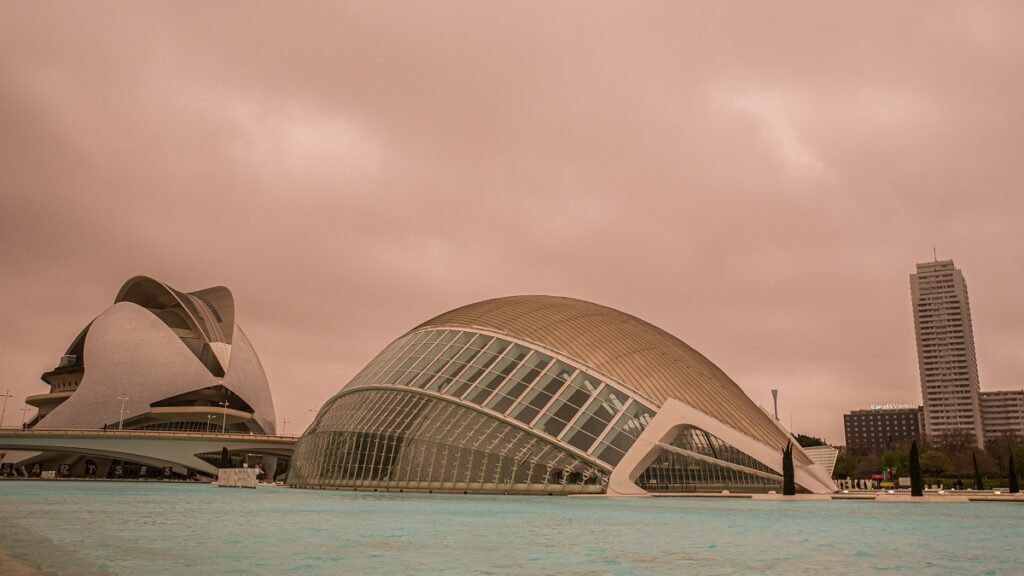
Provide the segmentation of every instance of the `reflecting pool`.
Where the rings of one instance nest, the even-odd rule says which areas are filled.
[[[313,491],[283,488],[231,489],[201,485],[56,481],[0,481],[0,553],[55,574],[646,574],[724,575],[729,574],[1021,574],[1024,566],[1024,506],[1012,503],[904,504],[851,501],[774,502],[739,499],[664,498],[620,499],[585,497],[512,497]]]

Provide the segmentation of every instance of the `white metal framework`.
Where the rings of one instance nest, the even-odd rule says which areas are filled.
[[[289,482],[296,486],[510,492],[603,492],[637,495],[651,491],[714,489],[764,491],[781,486],[781,451],[791,436],[774,420],[753,404],[717,367],[669,334],[622,312],[573,299],[529,296],[490,300],[458,309],[419,326],[389,345],[325,406],[298,443]],[[835,489],[829,477],[796,447],[797,483],[807,491],[826,492]]]

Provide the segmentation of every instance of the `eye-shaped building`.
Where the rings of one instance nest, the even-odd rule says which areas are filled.
[[[597,493],[620,494],[722,490],[751,493],[782,489],[782,452],[792,437],[716,366],[683,342],[655,326],[616,310],[580,300],[546,296],[515,296],[484,301],[455,309],[420,325],[390,344],[321,409],[296,446],[288,481],[292,486],[360,489],[508,493]],[[836,490],[827,472],[794,444],[795,479],[799,489],[818,494]]]

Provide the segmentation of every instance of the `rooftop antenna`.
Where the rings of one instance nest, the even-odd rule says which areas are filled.
[[[937,249],[935,244],[933,244],[933,258],[935,262],[938,262],[937,255]]]

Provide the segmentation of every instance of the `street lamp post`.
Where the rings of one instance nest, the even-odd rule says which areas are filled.
[[[211,414],[207,414],[206,416],[208,420],[207,432],[209,433],[211,431],[212,421],[215,417],[215,415]]]
[[[227,410],[229,403],[226,399],[220,403],[223,407],[222,433],[226,433],[226,420]]]
[[[19,410],[23,413],[23,416],[21,425],[23,429],[25,428],[26,418],[27,418],[27,414],[31,409],[31,407],[27,406],[27,405]]]
[[[4,427],[3,426],[3,420],[5,415],[7,399],[13,397],[10,393],[9,388],[4,394],[0,395],[3,399],[3,406],[0,410],[0,428]]]
[[[130,398],[127,396],[119,396],[117,399],[122,401],[120,412],[118,431],[123,430],[123,423],[125,411],[125,407],[126,401]]]
[[[287,426],[291,421],[285,420],[283,420],[283,424],[281,434],[283,436],[285,435],[285,431]]]

